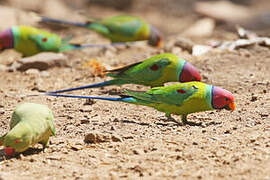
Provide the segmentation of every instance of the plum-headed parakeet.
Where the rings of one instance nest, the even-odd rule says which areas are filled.
[[[173,54],[167,53],[156,55],[143,61],[133,64],[117,69],[106,71],[109,72],[105,75],[112,77],[114,79],[107,81],[103,82],[79,87],[54,91],[50,91],[50,93],[59,93],[83,89],[101,87],[112,85],[133,84],[137,84],[154,87],[162,86],[167,82],[179,82],[200,81],[201,77],[198,71],[193,65],[179,57]]]
[[[126,94],[121,97],[98,97],[80,96],[59,94],[51,93],[46,94],[47,96],[66,97],[77,98],[94,99],[98,99],[112,101],[117,101],[152,107],[161,112],[165,112],[166,116],[171,121],[178,122],[171,117],[171,114],[182,115],[182,120],[183,124],[197,125],[193,122],[187,121],[187,115],[191,113],[216,109],[225,109],[233,111],[235,108],[234,98],[232,94],[228,91],[219,87],[208,85],[204,83],[200,82],[188,82],[186,83],[181,83],[164,87],[156,87],[144,92],[126,90]]]
[[[25,103],[16,107],[15,111],[13,112],[11,121],[10,122],[10,131],[1,137],[0,138],[0,147],[1,145],[5,146],[5,150],[6,154],[10,156],[16,152],[22,152],[28,149],[32,145],[37,143],[41,143],[45,148],[47,144],[50,136],[55,135],[54,119],[52,111],[48,107],[44,105],[32,103]]]
[[[38,53],[46,51],[59,52],[75,49],[79,49],[89,47],[105,47],[113,45],[122,45],[119,43],[105,45],[99,44],[73,44],[69,43],[70,38],[63,39],[57,35],[43,30],[28,26],[14,26],[0,33],[0,50],[13,48],[19,52],[20,52],[25,56],[29,56],[34,55]]]
[[[62,20],[45,17],[41,17],[41,22],[45,22],[65,24],[78,26],[87,28],[99,33],[108,38],[113,42],[128,42],[133,41],[148,40],[149,45],[161,47],[163,38],[161,32],[153,26],[147,23],[142,19],[138,17],[126,15],[117,15],[119,16],[114,16],[100,20],[95,21],[91,22],[82,23],[78,22],[73,22]]]

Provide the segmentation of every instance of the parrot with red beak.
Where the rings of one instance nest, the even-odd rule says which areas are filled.
[[[151,89],[147,91],[136,91],[126,90],[124,95],[121,97],[100,97],[84,96],[68,95],[52,93],[45,94],[46,96],[50,96],[72,98],[95,99],[111,101],[116,101],[151,107],[159,111],[164,112],[166,117],[170,120],[178,123],[180,122],[171,117],[171,114],[182,115],[182,123],[190,125],[198,125],[197,123],[189,121],[187,119],[188,114],[216,109],[224,109],[234,111],[235,107],[234,98],[231,92],[216,86],[210,85],[200,82],[185,82],[163,87],[156,87]]]

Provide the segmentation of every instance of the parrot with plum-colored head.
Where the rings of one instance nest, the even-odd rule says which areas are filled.
[[[182,115],[182,120],[183,124],[197,125],[193,122],[187,121],[187,115],[192,113],[211,110],[216,109],[224,109],[234,111],[235,107],[234,98],[231,92],[216,86],[210,85],[200,82],[188,82],[184,83],[181,83],[164,87],[156,87],[149,90],[141,92],[135,91],[126,90],[124,95],[121,97],[96,97],[86,96],[66,95],[62,94],[50,93],[44,94],[48,96],[63,97],[77,98],[92,99],[96,99],[112,101],[116,101],[134,104],[139,105],[148,106],[165,113],[166,117],[170,120],[179,123],[171,117],[171,114]]]
[[[59,93],[90,88],[94,88],[107,86],[112,85],[133,84],[137,84],[154,87],[161,86],[168,82],[179,82],[200,81],[201,77],[198,71],[192,64],[177,56],[173,54],[167,53],[156,55],[143,61],[120,68],[112,70],[108,70],[106,75],[114,79],[106,81],[99,83],[97,83],[79,87],[60,90],[52,91],[48,91],[51,93]]]

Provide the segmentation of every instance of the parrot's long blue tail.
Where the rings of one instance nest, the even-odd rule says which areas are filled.
[[[56,19],[42,16],[41,18],[41,22],[50,23],[63,24],[68,25],[72,25],[82,27],[86,27],[90,24],[92,23],[90,22],[85,23],[83,22],[84,23],[79,22],[75,22],[63,20]]]
[[[48,94],[55,93],[60,93],[72,91],[76,90],[80,90],[84,89],[93,88],[102,87],[111,85],[118,84],[118,80],[108,80],[110,81],[106,81],[99,83],[92,84],[79,87],[72,88],[59,90],[55,91],[49,91],[44,93],[50,93]]]
[[[48,93],[44,95],[48,96],[63,97],[72,98],[87,99],[96,99],[101,100],[114,101],[129,102],[131,103],[135,101],[136,100],[132,97],[126,96],[128,97],[100,97],[84,96],[70,95],[58,94],[52,93]]]
[[[73,49],[91,48],[106,48],[114,46],[125,46],[134,44],[135,43],[127,42],[114,42],[116,43],[104,44],[69,44],[71,45]]]

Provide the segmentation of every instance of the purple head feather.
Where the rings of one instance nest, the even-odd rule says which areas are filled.
[[[12,28],[8,29],[0,33],[0,50],[4,49],[13,48],[14,46],[14,41],[13,34],[11,29]]]

